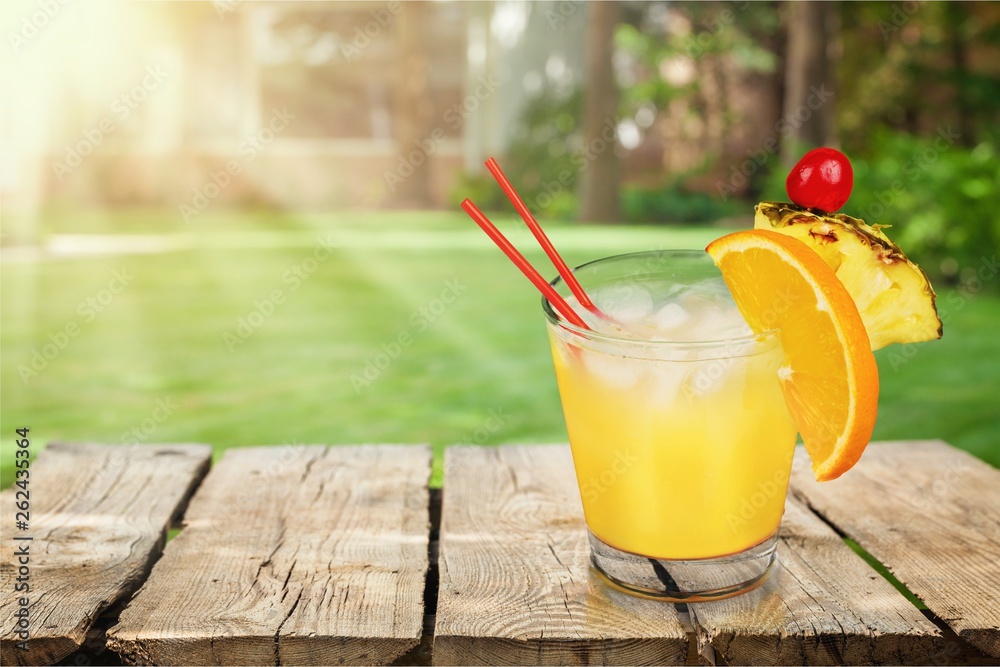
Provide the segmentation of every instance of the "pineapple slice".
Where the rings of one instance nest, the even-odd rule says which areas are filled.
[[[820,215],[792,204],[772,202],[762,202],[755,207],[755,228],[773,230],[796,238],[806,243],[833,269],[856,303],[868,333],[873,351],[893,343],[910,343],[938,339],[942,334],[942,325],[935,306],[936,295],[923,271],[906,256],[882,231],[879,225],[869,226],[864,221],[842,214]]]

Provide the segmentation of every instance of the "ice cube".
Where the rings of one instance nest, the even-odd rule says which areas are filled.
[[[727,286],[722,280],[710,279],[688,286],[675,298],[686,311],[694,313],[706,309],[719,307],[724,304],[732,305],[733,302]]]
[[[712,359],[692,364],[684,381],[684,393],[690,402],[715,394],[727,386],[739,387],[745,382],[746,368],[745,358],[739,357],[729,357],[718,359]]]
[[[649,317],[647,321],[648,326],[654,330],[657,334],[664,334],[676,329],[689,320],[690,314],[679,304],[674,301],[663,306]]]
[[[641,339],[646,337],[633,330],[633,326],[586,310],[582,310],[578,312],[587,325],[593,331],[605,335],[618,338],[622,338]]]
[[[752,330],[735,307],[722,308],[717,307],[703,309],[690,319],[684,329],[684,333],[687,340],[724,340],[752,335]]]
[[[649,292],[635,285],[626,284],[603,288],[597,292],[595,302],[600,310],[614,320],[627,325],[639,323],[648,317],[653,310],[653,298]]]
[[[606,331],[603,324],[605,320],[596,314],[582,307],[578,306],[574,308],[590,329],[604,333],[612,334],[612,332]]]
[[[587,371],[609,387],[616,389],[623,389],[633,387],[640,381],[644,369],[642,360],[633,360],[618,356],[603,353],[587,349],[583,354],[583,361]]]
[[[687,376],[685,364],[680,362],[647,362],[651,364],[649,374],[650,380],[647,392],[648,398],[656,405],[665,407],[677,400],[679,392]]]

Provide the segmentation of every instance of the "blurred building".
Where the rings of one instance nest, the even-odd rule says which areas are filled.
[[[249,203],[278,207],[443,206],[458,170],[478,167],[488,155],[504,151],[505,139],[527,96],[548,85],[572,86],[581,82],[586,7],[572,2],[535,7],[519,2],[472,3],[432,2],[243,3],[236,0],[217,0],[212,3],[69,3],[32,30],[34,3],[12,12],[11,29],[25,38],[4,70],[8,91],[0,133],[5,147],[1,185],[5,209],[33,209],[45,201],[103,204],[199,205],[205,202]]]

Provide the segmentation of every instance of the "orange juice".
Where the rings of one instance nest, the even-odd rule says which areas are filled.
[[[775,376],[784,358],[776,339],[760,341],[744,356],[701,361],[637,360],[572,345],[551,334],[557,379],[588,527],[599,539],[620,550],[663,559],[697,559],[737,553],[765,540],[777,530],[782,515],[796,434]]]

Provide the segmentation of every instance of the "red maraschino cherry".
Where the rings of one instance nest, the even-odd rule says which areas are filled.
[[[833,213],[844,205],[849,198],[853,187],[853,169],[846,155],[835,149],[823,147],[808,151],[792,169],[786,180],[786,190],[792,202],[804,208],[816,209],[825,213]]]

